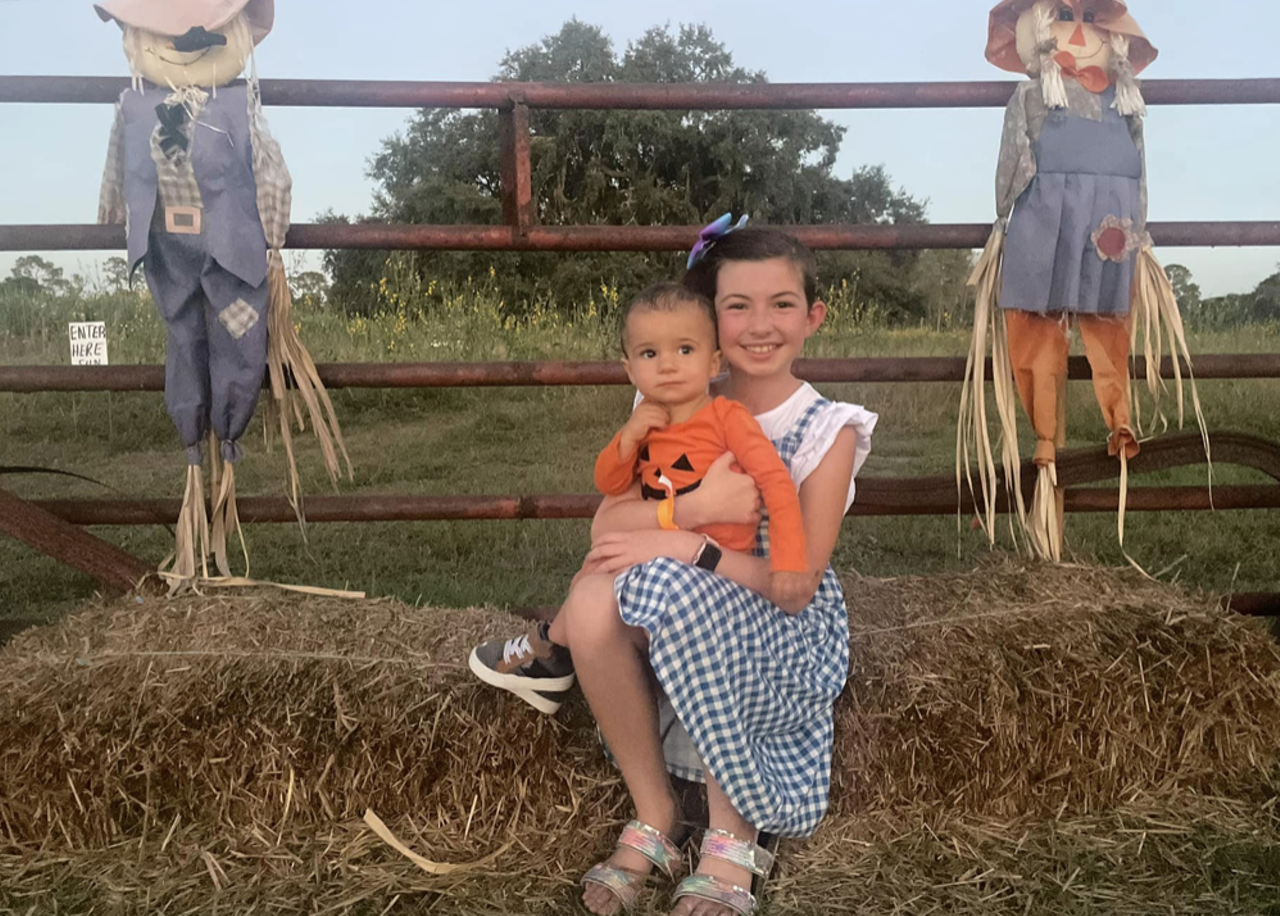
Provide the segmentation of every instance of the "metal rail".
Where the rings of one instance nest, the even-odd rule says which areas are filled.
[[[288,232],[285,248],[295,249],[547,251],[562,252],[687,251],[700,232],[700,226],[574,226],[540,227],[527,222],[519,226],[378,224],[294,224]],[[854,225],[788,226],[786,230],[813,250],[875,250],[978,249],[984,246],[992,228],[987,224]],[[1148,227],[1156,244],[1167,247],[1280,247],[1280,221],[1152,222]],[[80,224],[0,225],[0,251],[125,250],[124,226]],[[529,212],[531,192],[525,172],[512,180],[521,182],[523,206]]]
[[[591,494],[517,496],[439,496],[373,495],[308,497],[304,505],[307,522],[369,522],[591,519],[602,498]],[[1182,486],[1129,488],[1127,500],[1128,512],[1256,510],[1280,508],[1280,485],[1256,485],[1207,488]],[[31,501],[34,506],[74,525],[115,525],[132,526],[176,523],[182,501],[174,499],[57,499]],[[922,499],[896,491],[896,480],[880,479],[881,487],[869,487],[877,478],[859,479],[859,496],[847,516],[955,516],[959,507],[967,515],[976,511],[971,498],[958,505],[954,485],[948,496],[925,495]],[[242,523],[296,523],[296,515],[285,497],[239,497],[237,506]],[[1065,490],[1065,510],[1072,513],[1114,513],[1118,507],[1117,490],[1080,487]],[[998,510],[1009,511],[1002,499]]]
[[[629,384],[621,365],[615,361],[535,362],[329,363],[316,367],[327,388],[385,388],[526,387]],[[71,366],[0,366],[0,392],[162,391],[165,384],[163,365]],[[854,359],[801,359],[796,366],[797,376],[814,383],[960,382],[964,379],[965,359],[958,357],[916,357],[884,358],[871,357]],[[1193,363],[1197,380],[1280,379],[1280,354],[1216,354],[1196,356]],[[1086,357],[1071,357],[1067,372],[1071,380],[1087,380],[1092,377]],[[1162,378],[1174,379],[1173,360],[1165,356],[1161,366]],[[1139,356],[1134,362],[1135,378],[1146,378],[1146,361]]]
[[[859,83],[687,83],[633,84],[611,83],[575,84],[528,83],[262,79],[260,83],[263,103],[274,106],[307,107],[510,109],[519,103],[535,109],[738,110],[933,108],[1005,107],[1016,86],[1016,81]],[[1218,79],[1214,80],[1145,80],[1142,89],[1148,105],[1280,104],[1280,79]],[[128,77],[0,76],[0,103],[59,104],[112,104],[129,84]]]

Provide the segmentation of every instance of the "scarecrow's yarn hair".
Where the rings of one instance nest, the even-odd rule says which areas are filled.
[[[1146,106],[1131,62],[1129,58],[1130,44],[1129,36],[1116,32],[1109,32],[1111,52],[1110,70],[1116,90],[1116,98],[1113,106],[1122,116],[1137,117],[1144,117],[1146,113]]]
[[[1034,21],[1036,48],[1035,66],[1038,66],[1044,100],[1047,107],[1053,109],[1067,108],[1068,101],[1060,64],[1053,58],[1058,49],[1052,36],[1051,27],[1057,16],[1057,4],[1051,0],[1040,0],[1031,11]]]

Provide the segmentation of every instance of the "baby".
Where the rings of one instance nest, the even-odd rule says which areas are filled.
[[[673,530],[674,497],[696,490],[709,466],[726,451],[732,453],[741,469],[755,480],[770,515],[771,597],[779,604],[804,591],[808,583],[806,552],[798,495],[788,470],[755,419],[742,404],[709,394],[710,383],[720,370],[714,308],[708,300],[676,283],[659,283],[641,292],[624,307],[622,341],[626,372],[642,398],[631,417],[596,460],[595,484],[604,495],[621,496],[639,479],[643,499],[656,501],[660,527]],[[695,530],[707,536],[713,545],[750,553],[756,545],[756,525],[721,524]]]

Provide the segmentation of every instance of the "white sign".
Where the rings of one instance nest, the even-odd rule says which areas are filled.
[[[69,323],[71,365],[108,365],[108,352],[105,322],[75,322]]]

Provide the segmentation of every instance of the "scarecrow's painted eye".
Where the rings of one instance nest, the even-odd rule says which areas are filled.
[[[1083,21],[1088,24],[1094,23],[1096,19],[1095,11],[1091,10],[1086,10],[1083,15]]]
[[[1066,22],[1071,22],[1075,21],[1074,11],[1069,7],[1064,6],[1060,8],[1058,15],[1059,21]]]

